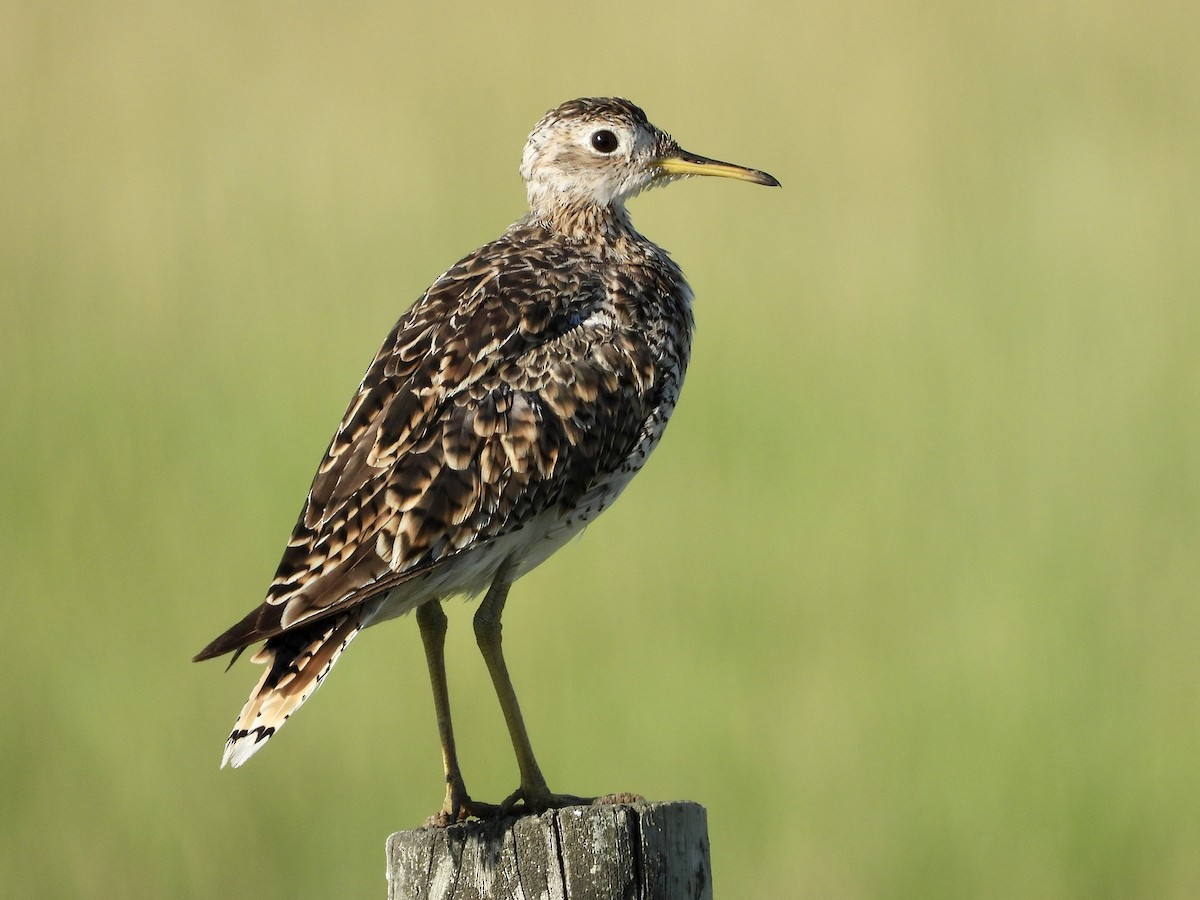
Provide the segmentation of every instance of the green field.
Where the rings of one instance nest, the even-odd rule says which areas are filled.
[[[689,381],[665,442],[620,504],[511,594],[505,644],[542,766],[554,790],[698,800],[708,808],[718,898],[1193,898],[1200,893],[1200,7],[1193,2],[842,4],[498,4],[475,11],[419,11],[416,4],[73,3],[14,0],[0,12],[0,539],[5,625],[0,665],[0,897],[382,897],[385,836],[420,823],[442,800],[440,760],[419,638],[411,619],[366,632],[304,711],[243,770],[218,771],[221,747],[258,667],[190,664],[190,655],[261,600],[329,435],[386,329],[439,272],[522,214],[519,150],[544,110],[579,94],[625,94],[690,150],[772,171],[784,189],[695,180],[636,200],[637,226],[673,252],[696,288],[698,329]],[[450,673],[463,764],[474,795],[496,800],[517,785],[511,749],[462,604],[451,604]]]

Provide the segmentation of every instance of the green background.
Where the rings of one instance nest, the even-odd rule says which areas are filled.
[[[327,439],[386,329],[437,274],[523,213],[519,150],[541,113],[573,95],[625,94],[690,150],[772,171],[783,190],[706,179],[647,194],[631,207],[639,228],[672,251],[696,288],[698,331],[683,403],[649,467],[612,511],[514,590],[505,623],[510,663],[550,787],[581,794],[626,790],[708,806],[717,897],[1194,897],[1200,895],[1200,416],[1200,7],[1194,2],[841,3],[513,3],[432,11],[408,4],[9,2],[0,13],[0,543],[4,620],[0,673],[0,894],[6,897],[383,897],[384,837],[420,823],[442,800],[436,733],[416,627],[408,618],[365,633],[305,711],[243,770],[217,771],[223,741],[258,669],[189,664],[190,655],[261,600]],[[462,603],[451,604],[450,672],[463,764],[473,794],[495,800],[516,786],[515,762]]]

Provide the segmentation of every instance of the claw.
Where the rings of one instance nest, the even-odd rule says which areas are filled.
[[[445,828],[472,818],[480,821],[540,814],[549,810],[573,806],[618,805],[645,803],[645,798],[638,794],[626,792],[610,794],[597,797],[583,797],[567,794],[553,794],[548,791],[529,791],[519,788],[498,805],[472,800],[465,792],[453,798],[448,794],[446,806],[438,813],[428,818],[423,825],[428,828]]]
[[[535,791],[519,788],[499,805],[502,816],[515,816],[537,814],[553,809],[559,809],[571,806],[590,805],[595,799],[566,794],[553,794],[547,790]]]

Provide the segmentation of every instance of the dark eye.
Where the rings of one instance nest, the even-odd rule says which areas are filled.
[[[591,135],[591,143],[594,149],[602,153],[608,154],[614,152],[618,147],[619,143],[618,139],[614,133],[608,130],[600,130]]]

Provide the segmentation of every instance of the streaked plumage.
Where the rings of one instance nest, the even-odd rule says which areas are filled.
[[[646,188],[686,174],[720,174],[773,185],[771,176],[686,154],[633,104],[619,99],[581,99],[562,105],[542,118],[528,141],[521,168],[532,208],[527,216],[443,274],[397,323],[374,359],[328,448],[264,603],[199,653],[198,661],[266,642],[253,659],[267,667],[228,740],[223,763],[239,766],[310,696],[360,629],[456,594],[477,594],[493,586],[485,605],[495,613],[495,657],[500,660],[498,622],[508,584],[540,563],[613,501],[655,447],[676,402],[690,353],[692,292],[668,254],[633,230],[623,201]],[[443,812],[448,821],[479,811],[460,786],[446,701],[439,711],[449,781],[458,780]],[[532,759],[522,760],[523,727],[517,741],[524,800],[533,807],[549,796]],[[431,606],[421,619],[423,636],[436,627]],[[493,670],[503,705],[507,673]],[[440,669],[430,657],[436,701]]]

